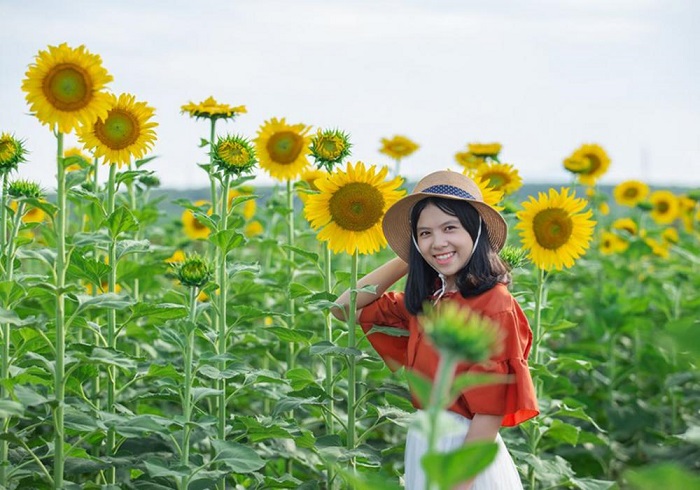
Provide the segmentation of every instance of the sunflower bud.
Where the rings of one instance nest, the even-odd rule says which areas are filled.
[[[349,141],[349,135],[344,132],[336,129],[330,130],[320,130],[312,138],[310,148],[311,153],[315,160],[319,168],[325,168],[328,172],[332,171],[334,166],[340,163],[350,155],[350,149],[352,145]]]
[[[202,287],[210,280],[212,273],[211,267],[205,259],[196,254],[186,257],[184,261],[177,266],[177,275],[179,280],[183,285],[191,287]]]
[[[224,138],[220,138],[213,149],[214,163],[227,174],[233,174],[237,176],[242,174],[251,172],[257,161],[254,147],[246,138],[235,135],[229,135]]]
[[[18,181],[11,182],[8,187],[8,194],[13,198],[33,198],[38,199],[44,196],[40,187],[37,183],[26,180],[16,180]]]
[[[446,302],[441,304],[439,308],[434,308],[429,306],[425,308],[426,314],[422,319],[422,326],[436,347],[442,354],[458,360],[478,363],[486,361],[502,350],[502,333],[498,326],[491,320],[480,315],[467,307],[462,307],[453,302]]]
[[[25,161],[26,150],[23,145],[23,142],[15,138],[8,133],[2,133],[0,136],[0,174],[15,170],[16,170],[18,164]]]
[[[502,248],[499,254],[501,258],[506,262],[511,270],[522,267],[529,262],[527,257],[528,253],[524,248],[507,245]]]

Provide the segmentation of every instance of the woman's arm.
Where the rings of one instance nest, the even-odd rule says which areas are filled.
[[[358,289],[370,285],[376,286],[376,293],[358,292],[356,300],[356,314],[358,317],[361,309],[375,300],[385,292],[389,287],[395,283],[408,272],[408,264],[398,257],[391,260],[368,274],[358,281]],[[332,308],[331,311],[335,317],[341,320],[345,320],[350,301],[350,290],[348,289],[340,295],[336,301],[342,308]]]
[[[478,413],[474,415],[465,439],[465,444],[474,441],[495,441],[496,437],[501,426],[503,416],[499,415],[487,415]],[[452,490],[470,490],[473,485],[474,479],[468,481],[455,486]]]

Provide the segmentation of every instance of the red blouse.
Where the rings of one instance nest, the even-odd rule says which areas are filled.
[[[522,310],[505,285],[499,284],[490,290],[476,297],[463,298],[460,293],[446,293],[440,301],[456,301],[493,320],[503,328],[504,343],[502,352],[491,358],[488,363],[480,364],[459,363],[456,374],[467,372],[485,372],[511,375],[514,381],[510,383],[488,385],[465,390],[449,409],[470,419],[477,413],[503,416],[502,426],[515,426],[539,414],[537,400],[527,361],[532,342],[532,332]],[[374,325],[400,328],[408,330],[409,336],[396,337],[381,333],[373,333],[367,338],[392,371],[404,366],[434,379],[439,361],[439,353],[425,336],[415,316],[411,315],[405,308],[403,293],[390,292],[384,294],[361,310],[360,321],[363,331],[368,332]],[[413,405],[420,409],[419,403],[414,396]]]

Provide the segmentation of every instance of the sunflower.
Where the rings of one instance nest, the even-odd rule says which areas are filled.
[[[207,119],[233,119],[240,114],[248,112],[245,106],[232,106],[218,102],[211,96],[205,100],[196,104],[190,101],[188,104],[181,106],[181,112],[187,112],[191,117]]]
[[[573,266],[576,259],[583,255],[589,246],[595,224],[591,218],[592,214],[591,210],[583,211],[587,203],[583,198],[578,198],[566,188],[562,188],[560,193],[551,188],[548,195],[540,192],[537,200],[531,196],[529,201],[522,204],[524,210],[517,212],[518,223],[515,228],[520,230],[520,235],[524,248],[528,249],[530,258],[539,269],[550,270],[554,268],[560,270]]]
[[[682,221],[684,225],[684,229],[689,232],[693,230],[693,217],[695,213],[696,204],[697,204],[695,200],[687,196],[681,196],[678,198],[679,208],[679,216]]]
[[[500,191],[507,195],[516,191],[522,187],[522,180],[517,170],[512,165],[503,163],[492,162],[481,165],[473,172],[474,176],[487,181],[489,186],[496,190]]]
[[[241,188],[229,190],[227,198],[228,206],[230,211],[233,200],[238,197],[247,196],[252,196],[253,192],[252,188],[248,187],[239,187]],[[243,208],[241,213],[245,220],[249,220],[255,215],[256,209],[256,199],[248,199],[243,204]]]
[[[308,196],[304,209],[306,218],[314,229],[321,229],[317,239],[329,242],[329,248],[336,253],[340,252],[370,254],[378,251],[387,244],[382,231],[381,222],[387,209],[403,195],[404,191],[399,189],[403,181],[399,177],[385,181],[388,171],[386,167],[378,171],[374,165],[367,169],[361,161],[353,165],[349,163],[345,170],[337,170],[324,179],[320,179],[315,182],[321,192]]]
[[[669,258],[670,254],[668,245],[657,240],[653,238],[645,238],[644,241],[650,248],[653,254],[662,258]]]
[[[186,209],[182,214],[181,218],[185,234],[192,240],[205,239],[210,235],[210,229],[196,218],[192,210]],[[204,200],[199,200],[194,203],[194,206],[201,207],[210,203]],[[208,216],[212,214],[211,206],[207,212]]]
[[[141,158],[151,149],[156,137],[154,129],[158,124],[149,120],[154,115],[154,109],[150,107],[144,102],[137,102],[134,96],[129,94],[121,94],[118,98],[110,93],[109,98],[110,105],[108,113],[93,124],[82,128],[79,132],[79,137],[86,148],[92,150],[96,157],[104,157],[106,163],[121,165],[128,164],[131,158]]]
[[[482,198],[484,202],[499,212],[505,210],[504,206],[498,205],[503,201],[504,195],[503,190],[498,190],[491,186],[489,181],[477,175],[472,171],[464,171],[463,174],[471,178],[478,187],[482,194]]]
[[[306,183],[306,186],[301,186],[297,187],[297,194],[304,205],[308,196],[311,192],[309,190],[316,192],[320,191],[319,190],[315,183],[317,180],[325,178],[329,176],[329,172],[323,168],[309,167],[300,175],[300,182]]]
[[[613,195],[615,200],[618,204],[623,206],[634,207],[648,196],[649,192],[649,187],[643,182],[635,180],[628,180],[617,185],[613,190]]]
[[[254,140],[259,158],[261,167],[267,171],[272,177],[279,180],[294,179],[303,171],[308,164],[307,157],[310,151],[309,144],[310,138],[307,134],[311,128],[303,124],[290,125],[286,123],[284,118],[280,119],[273,118],[258,129],[258,137]]]
[[[629,248],[629,243],[625,240],[614,233],[606,231],[602,233],[600,245],[600,251],[605,255],[611,255],[611,254],[623,252]]]
[[[244,233],[246,237],[251,238],[255,236],[261,235],[263,233],[264,229],[262,225],[259,221],[255,220],[247,224],[244,229]]]
[[[91,166],[91,158],[76,147],[72,147],[64,151],[64,163],[68,165],[65,169],[67,172],[71,172],[80,170],[87,167]]]
[[[649,198],[652,207],[650,215],[657,224],[671,224],[679,215],[679,205],[678,198],[670,191],[661,190],[659,191],[654,191]]]
[[[21,140],[18,140],[8,133],[2,133],[0,136],[0,174],[16,170],[19,163],[26,161],[25,157],[26,151]]]
[[[179,250],[175,250],[171,256],[165,259],[165,263],[172,264],[182,262],[185,260],[185,255],[184,251],[177,249]]]
[[[477,156],[468,151],[464,152],[459,152],[455,153],[454,157],[458,164],[468,170],[476,169],[486,161],[482,158]]]
[[[572,173],[576,174],[583,173],[589,170],[591,166],[590,160],[581,158],[583,159],[566,158],[563,163],[565,169]]]
[[[612,224],[612,229],[617,230],[623,231],[631,235],[637,235],[638,231],[638,227],[634,220],[630,218],[622,218],[615,220]]]
[[[100,284],[96,291],[94,285],[91,283],[85,283],[85,289],[88,295],[104,294],[104,293],[108,292],[109,288],[109,284],[107,280],[103,280]],[[114,292],[119,293],[122,289],[119,284],[115,284]]]
[[[42,123],[48,125],[52,131],[56,129],[63,133],[69,133],[81,125],[91,126],[99,118],[105,118],[110,107],[109,95],[101,90],[114,78],[103,68],[100,56],[91,53],[82,45],[74,49],[64,43],[57,46],[49,46],[47,51],[40,51],[26,73],[21,87],[26,94],[26,100],[30,105],[30,109]]]
[[[335,165],[339,164],[350,155],[350,151],[351,145],[349,141],[349,135],[336,129],[319,131],[311,139],[310,151],[318,166],[323,166],[326,170],[331,171]]]
[[[582,184],[589,185],[594,185],[597,180],[606,172],[610,164],[610,158],[602,147],[596,144],[583,144],[566,160],[579,161],[577,164],[585,168],[577,173]]]
[[[378,150],[381,152],[396,160],[412,155],[420,146],[408,138],[400,135],[394,135],[391,139],[383,138],[381,139],[382,147]]]
[[[25,211],[21,219],[23,223],[41,223],[47,220],[47,214],[42,210],[33,206],[28,207],[24,207]],[[17,211],[18,205],[16,201],[12,201],[10,204],[10,208],[14,211]]]
[[[598,204],[598,210],[602,216],[608,216],[610,212],[610,208],[607,202],[603,201]]]
[[[503,146],[499,143],[468,143],[468,152],[477,157],[484,159],[488,158],[495,159],[497,158]]]
[[[251,172],[257,161],[255,150],[252,144],[245,137],[234,135],[230,135],[223,138],[219,138],[213,149],[213,160],[216,165],[226,173],[238,176],[242,174]]]
[[[662,232],[661,236],[665,244],[677,244],[680,240],[679,234],[676,228],[667,228]]]

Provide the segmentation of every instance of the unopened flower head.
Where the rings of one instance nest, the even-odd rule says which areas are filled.
[[[443,302],[437,307],[426,306],[426,313],[422,320],[422,325],[425,331],[439,351],[443,354],[457,360],[478,363],[484,362],[501,351],[502,347],[503,337],[501,330],[493,321],[468,308],[453,302]]]
[[[244,173],[250,173],[257,162],[255,149],[252,143],[244,137],[235,135],[230,135],[223,138],[219,138],[213,150],[214,163],[226,173],[238,176]]]
[[[17,180],[10,183],[8,187],[8,194],[13,198],[33,198],[38,199],[44,195],[38,183],[26,180]]]
[[[8,133],[2,133],[0,136],[0,174],[16,170],[19,163],[26,161],[25,157],[26,151],[21,140],[16,139],[16,138]]]
[[[339,164],[350,155],[351,144],[349,141],[349,135],[344,132],[337,129],[330,129],[328,130],[319,130],[311,140],[310,151],[320,169],[322,167],[331,172],[335,165]]]
[[[177,275],[179,280],[183,285],[191,287],[196,287],[200,288],[209,282],[212,274],[212,270],[208,262],[202,257],[196,254],[185,257],[187,258],[177,266]]]
[[[500,257],[507,263],[510,269],[514,269],[519,268],[525,266],[529,262],[528,255],[528,251],[523,248],[510,245],[505,245],[499,253]]]

